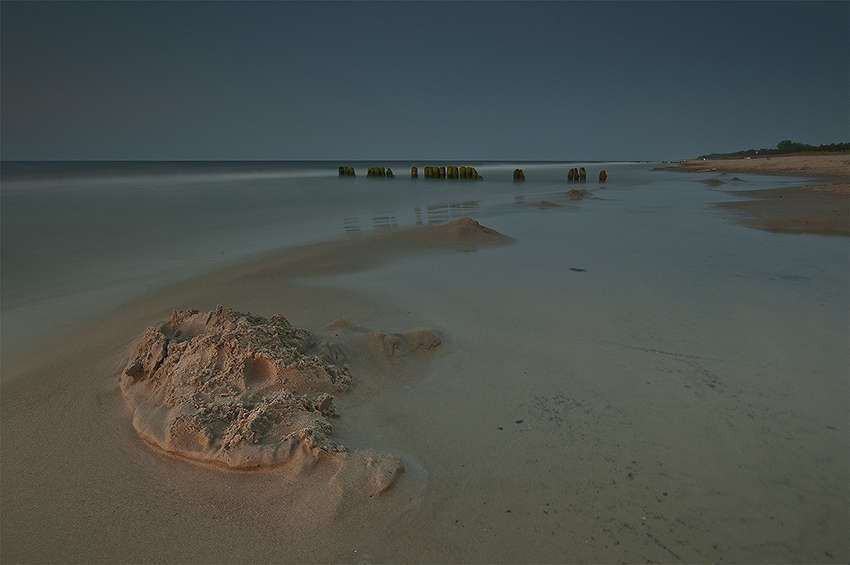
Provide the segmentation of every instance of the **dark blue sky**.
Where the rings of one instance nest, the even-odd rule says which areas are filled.
[[[2,159],[242,159],[673,160],[710,152],[769,147],[786,138],[815,145],[850,139],[850,15],[849,2],[304,2],[3,2],[0,9],[0,149]]]

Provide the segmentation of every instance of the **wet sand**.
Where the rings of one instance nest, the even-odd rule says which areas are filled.
[[[729,217],[730,221],[750,227],[778,233],[806,233],[826,235],[850,236],[850,184],[835,184],[749,191],[735,191],[733,195],[747,198],[739,202],[724,202],[716,205],[721,208],[738,213]]]
[[[701,295],[698,308],[680,291],[691,283],[649,277],[630,266],[598,264],[578,246],[569,251],[569,278],[550,280],[547,263],[527,258],[550,239],[512,242],[468,221],[448,228],[411,229],[291,249],[153,292],[73,327],[60,339],[22,345],[14,364],[4,363],[2,389],[2,562],[11,562],[749,562],[841,562],[847,559],[847,476],[846,363],[842,334],[818,322],[801,332],[783,329],[811,304],[781,300],[782,308],[763,308],[756,332],[746,308],[764,295],[735,292],[736,277],[718,279],[723,298]],[[348,326],[331,323],[341,318],[361,329],[398,333],[433,327],[443,341],[434,356],[376,359],[350,348],[354,386],[334,399],[341,416],[331,420],[336,438],[347,446],[391,453],[403,460],[404,472],[390,489],[375,498],[334,483],[338,468],[331,462],[317,462],[310,473],[291,473],[286,466],[258,471],[231,471],[175,458],[142,442],[133,428],[133,411],[122,396],[118,381],[144,328],[166,321],[174,310],[214,311],[217,304],[269,317],[280,312],[296,326],[331,335]],[[414,286],[394,292],[391,268],[435,265],[436,297]],[[374,272],[379,280],[367,293],[339,283],[339,277]],[[549,209],[515,223],[543,224],[558,209]],[[819,354],[810,359],[788,355],[788,343]],[[540,304],[540,296],[555,296],[549,285],[560,287],[568,298]],[[647,310],[648,289],[666,297]],[[635,261],[642,262],[648,250],[635,240]],[[611,283],[628,273],[626,288]]]
[[[422,375],[431,356],[408,355],[401,359],[369,353],[381,329],[418,336],[419,326],[387,328],[382,322],[399,319],[398,311],[354,293],[300,284],[299,279],[358,271],[402,257],[483,249],[512,241],[470,219],[443,226],[404,230],[382,235],[311,245],[274,254],[265,259],[181,283],[137,299],[110,313],[75,325],[61,336],[21,345],[13,363],[4,362],[2,389],[2,545],[2,562],[325,562],[357,558],[357,540],[374,535],[421,500],[428,475],[411,455],[393,449],[404,465],[404,480],[385,493],[361,488],[363,475],[340,472],[340,461],[332,457],[313,457],[300,450],[289,463],[253,471],[229,470],[172,456],[140,439],[133,429],[133,406],[124,399],[118,385],[146,327],[162,325],[174,311],[189,307],[213,311],[218,303],[270,315],[277,312],[323,336],[357,331],[370,337],[360,345],[348,338],[346,355],[356,379],[350,391],[335,400],[340,410],[360,406]],[[339,438],[353,449],[392,450],[366,428],[348,425]],[[352,320],[353,324],[332,323],[340,319]]]
[[[718,187],[729,180],[726,173],[740,172],[745,173],[813,176],[824,178],[824,184],[756,191],[736,190],[732,193],[749,199],[744,201],[718,203],[719,207],[739,213],[728,218],[732,222],[762,230],[778,233],[805,233],[828,235],[850,236],[850,157],[846,154],[833,155],[781,156],[746,159],[712,160],[688,160],[675,167],[666,167],[665,170],[696,173],[724,173],[715,180]]]

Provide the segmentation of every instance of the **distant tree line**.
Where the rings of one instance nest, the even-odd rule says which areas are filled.
[[[837,152],[846,152],[850,151],[850,142],[841,143],[825,144],[817,146],[796,142],[789,140],[783,140],[778,143],[776,148],[752,149],[730,153],[717,153],[701,156],[698,158],[713,159],[727,159],[749,157],[767,155],[783,155],[797,153],[814,153]]]

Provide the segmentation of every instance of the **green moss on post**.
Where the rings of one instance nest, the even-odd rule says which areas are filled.
[[[411,167],[411,178],[418,178],[418,169],[416,166],[412,166],[414,167]]]
[[[525,181],[525,177],[524,172],[520,169],[515,169],[513,173],[513,180],[516,182],[521,182]]]
[[[580,182],[585,182],[586,180],[586,171],[583,167],[579,169],[579,178]]]
[[[599,174],[599,182],[602,183],[606,182],[607,180],[607,174],[605,170],[601,170]]]

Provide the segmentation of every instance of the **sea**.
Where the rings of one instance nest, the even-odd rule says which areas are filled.
[[[404,561],[410,547],[421,548],[413,560],[466,561],[840,561],[848,556],[848,383],[850,375],[850,256],[847,237],[769,233],[735,224],[736,214],[713,204],[741,199],[735,192],[821,183],[823,179],[772,175],[672,172],[651,162],[422,162],[3,162],[0,171],[0,359],[7,368],[28,343],[115,309],[148,292],[289,248],[471,218],[516,240],[512,245],[397,260],[363,271],[318,278],[309,284],[354,290],[403,310],[409,322],[436,329],[454,352],[435,362],[433,375],[388,394],[379,447],[398,451],[428,474],[430,487],[420,508],[391,527],[390,539],[340,558]],[[482,180],[424,179],[424,166],[474,166]],[[416,520],[432,520],[446,549],[425,548]],[[572,167],[587,169],[587,182],[568,182],[567,173]],[[366,176],[372,166],[392,168],[394,179]],[[355,167],[356,176],[339,176],[339,166]],[[524,170],[525,182],[512,180],[516,168]]]

